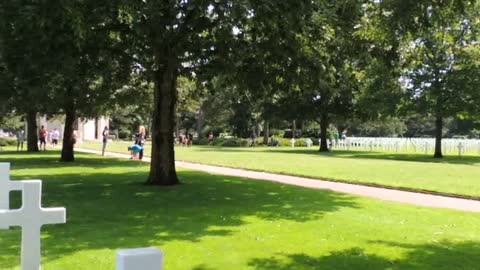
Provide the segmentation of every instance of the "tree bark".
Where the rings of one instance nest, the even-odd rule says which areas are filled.
[[[269,135],[270,132],[269,121],[267,120],[264,121],[263,140],[263,144],[266,145],[268,145]]]
[[[328,125],[329,125],[328,118],[326,115],[322,115],[320,121],[320,132],[321,130],[320,139],[320,147],[319,151],[322,152],[328,152],[330,151],[328,147],[327,135]]]
[[[295,139],[296,137],[296,129],[297,131],[296,126],[296,120],[293,120],[292,131],[292,138]]]
[[[27,151],[30,152],[37,152],[39,151],[38,142],[37,119],[37,113],[33,111],[29,111],[26,115],[27,121]]]
[[[76,114],[75,110],[73,106],[69,106],[65,108],[66,117],[65,118],[65,124],[63,138],[63,142],[61,156],[60,161],[65,162],[72,162],[75,160],[74,155],[74,146],[76,138],[74,138],[74,125],[76,118]]]
[[[443,117],[439,116],[436,117],[435,126],[435,147],[434,158],[443,158],[442,149],[443,121]]]
[[[172,58],[166,59],[161,57],[158,51],[155,58],[158,69],[155,72],[155,90],[152,139],[152,148],[150,170],[149,176],[146,184],[153,185],[161,185],[163,186],[180,184],[176,173],[174,151],[174,139],[173,134],[175,126],[175,109],[177,97],[176,84],[178,75],[177,70],[177,60]]]

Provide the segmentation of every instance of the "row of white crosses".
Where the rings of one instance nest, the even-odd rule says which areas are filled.
[[[22,230],[21,255],[21,270],[41,270],[41,257],[40,230],[43,225],[50,224],[66,223],[66,212],[65,208],[41,208],[41,201],[42,182],[39,180],[10,181],[10,165],[7,163],[0,163],[0,230],[5,230],[10,228],[10,226],[20,226]],[[118,250],[116,257],[116,270],[162,270],[163,264],[163,255],[161,251],[155,248],[152,247],[148,248],[130,249]],[[10,209],[10,191],[22,191],[22,205],[20,209]]]
[[[332,144],[333,148],[352,150],[380,151],[397,152],[411,152],[429,154],[433,153],[435,146],[435,139],[431,138],[394,138],[350,137],[345,140],[333,141]],[[480,154],[480,140],[472,139],[442,139],[442,149],[445,154],[457,154],[461,156],[466,153],[475,154]]]

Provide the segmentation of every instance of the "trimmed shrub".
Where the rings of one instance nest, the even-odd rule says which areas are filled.
[[[270,129],[269,135],[271,136],[278,137],[283,137],[284,135],[284,131],[279,129]]]
[[[279,142],[281,147],[291,147],[291,139],[275,137],[272,138],[274,138]],[[308,138],[298,138],[296,139],[295,140],[295,147],[307,147],[307,145],[306,141]],[[318,139],[313,138],[309,138],[313,141],[312,147],[314,145],[318,145]],[[269,146],[271,142],[271,138],[269,141]]]
[[[196,138],[198,139],[194,139],[193,142],[194,145],[208,145],[208,139],[206,138]],[[214,139],[214,144],[215,144],[217,140],[221,140],[219,139]]]
[[[223,141],[220,145],[226,147],[245,147],[249,145],[250,141],[246,139],[238,138],[231,138]]]
[[[10,138],[0,137],[0,146],[16,146],[17,144],[17,140],[15,139]]]
[[[131,138],[131,132],[127,130],[120,130],[118,133],[118,138],[122,140],[128,140],[126,139],[130,140]]]

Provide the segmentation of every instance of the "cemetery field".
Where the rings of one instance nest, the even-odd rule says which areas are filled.
[[[467,155],[460,157],[456,155],[447,156],[443,159],[434,159],[429,155],[410,153],[396,153],[357,151],[336,150],[330,153],[319,153],[317,147],[309,148],[291,148],[287,147],[273,148],[260,147],[250,148],[227,148],[203,146],[195,146],[191,147],[176,147],[175,152],[177,160],[230,167],[272,172],[277,173],[357,183],[370,184],[389,187],[401,188],[480,198],[480,155]],[[129,142],[114,142],[108,144],[107,151],[125,153]],[[102,144],[97,142],[87,142],[78,146],[100,150]],[[145,155],[149,156],[151,149],[147,144]]]
[[[43,207],[65,206],[67,210],[67,224],[44,226],[42,230],[43,270],[114,270],[115,249],[155,246],[165,251],[165,269],[184,270],[279,270],[296,269],[349,270],[353,269],[376,270],[475,270],[480,264],[480,214],[418,207],[317,190],[288,186],[275,183],[214,175],[188,170],[179,170],[179,176],[183,184],[171,187],[154,187],[142,185],[147,176],[148,164],[77,153],[76,163],[65,164],[58,162],[59,151],[49,151],[36,154],[0,152],[0,162],[12,162],[12,179],[43,179]],[[20,228],[0,232],[0,270],[19,269]],[[197,156],[204,152],[206,157],[215,156],[203,148],[178,150],[179,155]],[[19,194],[14,193],[12,205],[19,207]],[[219,155],[230,153],[223,149],[216,149]],[[254,160],[256,153],[247,152]],[[240,155],[247,150],[238,149]],[[267,153],[259,150],[258,155]],[[347,171],[350,164],[344,164]],[[287,156],[294,153],[282,153]]]

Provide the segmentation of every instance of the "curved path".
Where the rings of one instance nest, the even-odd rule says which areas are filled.
[[[229,168],[209,165],[205,165],[181,161],[177,161],[176,166],[189,169],[223,175],[242,177],[251,179],[272,181],[281,183],[315,189],[320,189],[362,196],[384,200],[429,207],[453,209],[457,210],[475,212],[480,212],[480,201],[419,193],[390,189],[353,184],[311,179],[307,178],[284,175]],[[110,152],[106,152],[107,156],[119,158],[129,158],[131,155]],[[79,148],[74,149],[79,152],[97,154],[101,154],[101,151]],[[150,158],[144,157],[144,162],[150,162]]]

